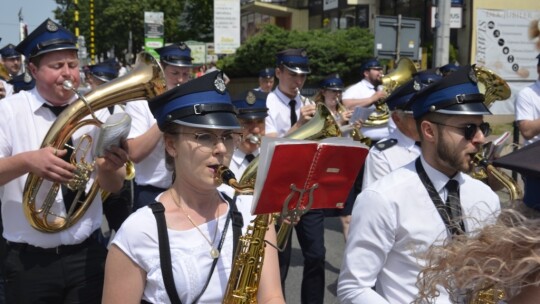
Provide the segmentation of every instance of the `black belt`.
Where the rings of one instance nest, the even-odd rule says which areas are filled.
[[[38,253],[47,254],[55,254],[59,255],[64,254],[77,252],[78,251],[89,246],[91,242],[92,235],[85,240],[81,243],[72,245],[62,245],[52,248],[44,248],[35,246],[25,243],[17,243],[9,241],[6,241],[8,248],[14,250],[22,252]]]

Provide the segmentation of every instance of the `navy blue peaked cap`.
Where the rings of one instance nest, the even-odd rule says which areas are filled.
[[[381,69],[383,68],[381,64],[377,59],[373,58],[366,60],[361,66],[360,70],[362,73],[367,70],[372,69]]]
[[[174,123],[191,127],[214,129],[240,129],[241,127],[236,116],[236,111],[233,105],[229,94],[225,85],[221,71],[214,71],[189,81],[149,100],[149,106],[152,113],[156,120],[161,131],[163,131],[165,126],[171,123]]]
[[[306,50],[302,48],[297,49],[288,49],[280,52],[276,54],[276,66],[280,66],[282,65],[292,72],[299,74],[309,74],[311,71],[309,65],[309,61]]]
[[[331,74],[324,78],[320,83],[320,87],[321,89],[332,90],[341,91],[344,89],[344,85],[342,80],[339,75],[340,74]]]
[[[186,67],[193,67],[192,62],[193,58],[191,56],[191,49],[184,43],[182,42],[177,44],[173,44],[160,48],[154,50],[160,55],[160,60],[167,64],[175,66]]]
[[[273,68],[264,68],[266,69],[262,69],[259,73],[259,78],[271,78],[275,76],[275,69]]]
[[[238,118],[245,119],[255,119],[264,118],[269,115],[267,114],[268,109],[266,105],[266,99],[268,94],[262,91],[254,90],[249,90],[244,92],[235,98],[232,102],[236,108],[238,112]]]
[[[47,19],[32,32],[21,42],[17,45],[16,50],[28,58],[30,58],[54,51],[63,50],[77,50],[77,45],[76,47],[77,40],[75,36],[69,31],[50,19]]]
[[[443,75],[447,75],[445,74],[450,73],[457,71],[459,67],[456,65],[452,63],[450,63],[440,67],[439,70]]]
[[[409,102],[410,98],[416,93],[430,84],[434,83],[443,77],[433,71],[426,70],[428,71],[421,71],[413,75],[412,79],[397,88],[387,97],[385,101],[391,111],[396,110],[411,111],[411,105]]]
[[[116,60],[109,60],[111,61],[107,61],[93,65],[88,66],[88,71],[95,77],[101,80],[101,81],[108,82],[118,77],[118,70],[116,67]]]
[[[2,58],[11,58],[20,57],[21,55],[20,53],[15,50],[15,45],[14,45],[10,43],[2,48],[1,50],[0,48],[0,54]]]
[[[477,84],[477,78],[473,68],[469,65],[465,65],[454,72],[434,83],[426,87],[411,97],[410,101],[414,117],[417,119],[428,113],[434,112],[453,115],[490,115],[491,113],[484,103],[484,95],[480,93]]]

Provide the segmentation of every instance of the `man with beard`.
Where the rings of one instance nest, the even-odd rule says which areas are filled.
[[[11,43],[0,49],[0,54],[2,58],[2,62],[4,66],[5,66],[11,77],[15,77],[21,73],[21,54],[15,50],[15,46]]]
[[[418,273],[426,265],[425,254],[430,245],[443,243],[454,235],[469,233],[494,220],[500,209],[499,197],[486,185],[466,174],[471,171],[473,155],[478,152],[489,132],[489,125],[483,121],[482,115],[491,114],[483,102],[485,97],[479,93],[475,74],[470,66],[466,66],[415,94],[410,100],[421,142],[421,156],[414,161],[392,172],[371,184],[357,198],[353,211],[349,237],[346,247],[338,283],[338,296],[341,303],[409,303],[415,299],[419,288],[415,286]],[[452,303],[445,290],[441,290],[435,303]]]
[[[345,107],[352,109],[357,107],[361,107],[364,114],[361,116],[366,117],[375,111],[375,103],[386,97],[386,92],[378,89],[381,84],[383,73],[383,67],[377,59],[370,59],[363,63],[360,69],[362,80],[361,81],[346,89],[342,97],[342,101]],[[377,141],[388,136],[389,133],[387,124],[375,127],[362,127],[361,131],[364,136],[371,138],[373,142]]]
[[[364,172],[362,188],[366,188],[370,184],[394,170],[401,167],[414,160],[420,155],[419,137],[409,100],[414,94],[422,88],[440,79],[441,76],[429,71],[423,71],[414,75],[411,80],[394,90],[390,96],[385,100],[391,112],[391,116],[397,127],[390,133],[389,137],[378,142],[371,148],[364,165]]]

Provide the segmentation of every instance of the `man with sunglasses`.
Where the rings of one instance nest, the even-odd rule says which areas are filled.
[[[364,165],[364,174],[362,182],[362,188],[366,188],[370,184],[394,170],[403,166],[417,158],[420,154],[419,136],[409,100],[417,91],[442,78],[442,76],[429,71],[423,71],[414,75],[412,79],[395,90],[385,101],[390,109],[392,119],[396,125],[396,129],[392,130],[388,137],[378,142],[371,148]]]
[[[468,175],[472,168],[473,155],[478,152],[489,132],[489,125],[483,122],[483,115],[491,114],[483,102],[485,97],[479,93],[475,74],[471,66],[465,66],[413,95],[410,101],[421,143],[421,156],[414,161],[388,174],[370,185],[358,196],[353,210],[351,226],[338,283],[338,296],[341,303],[409,303],[415,299],[418,292],[416,282],[419,271],[429,263],[425,255],[428,248],[433,245],[439,245],[456,235],[470,233],[494,220],[500,209],[499,198],[488,186]],[[440,294],[434,303],[453,303],[446,291],[441,289]]]

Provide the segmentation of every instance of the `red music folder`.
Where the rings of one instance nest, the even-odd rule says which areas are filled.
[[[300,209],[343,208],[346,200],[354,182],[366,158],[369,148],[363,144],[347,138],[330,138],[320,141],[293,140],[284,138],[268,138],[264,137],[262,142],[252,207],[252,214],[282,213],[285,209],[284,203],[289,210]]]

